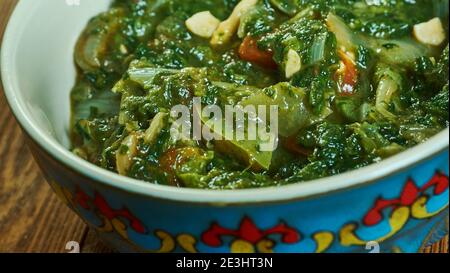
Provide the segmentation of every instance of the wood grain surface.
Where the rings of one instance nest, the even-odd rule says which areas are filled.
[[[112,252],[106,248],[79,218],[57,199],[45,181],[24,142],[24,138],[18,125],[8,107],[0,83],[0,108],[1,112],[0,119],[0,252],[68,252],[65,245],[70,241],[80,242],[81,252],[87,253]],[[2,39],[4,28],[17,0],[0,0],[0,42]],[[448,235],[445,240],[424,250],[425,253],[448,252]]]
[[[0,178],[0,252],[68,252],[65,245],[70,241],[80,242],[81,252],[110,252],[96,238],[82,221],[73,212],[57,199],[41,174],[24,142],[24,138],[21,131],[7,105],[1,85],[0,88]],[[8,18],[18,0],[0,0],[0,41],[1,41]]]

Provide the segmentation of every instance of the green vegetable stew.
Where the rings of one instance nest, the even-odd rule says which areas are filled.
[[[78,70],[77,82],[71,94],[72,106],[72,135],[73,153],[101,167],[120,174],[156,184],[208,189],[238,189],[285,185],[330,176],[372,164],[425,141],[449,126],[449,89],[448,0],[145,0],[115,0],[109,10],[92,19],[80,37],[75,50],[75,59]],[[203,105],[216,105],[220,110],[230,106],[278,106],[278,133],[274,150],[261,150],[262,140],[202,139],[174,137],[173,127],[178,117],[172,114],[172,108],[182,104],[195,114],[194,98],[198,98]],[[208,128],[207,119],[202,116],[200,122]],[[225,135],[227,130],[215,130],[216,134]]]

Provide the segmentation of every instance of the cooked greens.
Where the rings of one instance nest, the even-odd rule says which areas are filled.
[[[75,60],[78,70],[77,83],[72,92],[72,124],[71,133],[74,153],[97,165],[120,174],[156,184],[208,189],[238,189],[285,185],[333,175],[372,164],[421,143],[449,126],[449,89],[448,0],[201,0],[114,0],[110,9],[91,20],[76,45]],[[171,129],[175,121],[170,110],[177,105],[186,105],[191,112],[195,112],[193,97],[199,97],[203,105],[216,105],[223,110],[227,106],[278,105],[279,130],[277,150],[261,151],[262,140],[204,140],[185,138],[174,138]],[[226,135],[226,130],[215,130],[218,135]]]

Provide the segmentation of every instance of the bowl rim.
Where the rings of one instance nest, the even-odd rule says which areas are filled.
[[[122,176],[101,168],[78,157],[55,140],[45,134],[44,130],[38,127],[26,113],[24,109],[24,98],[19,96],[18,75],[11,72],[17,71],[15,62],[16,50],[26,24],[21,18],[26,18],[31,6],[41,2],[38,1],[19,1],[8,23],[3,40],[1,54],[1,76],[5,95],[8,103],[19,124],[25,132],[36,144],[53,158],[70,169],[104,185],[130,193],[162,200],[199,204],[203,203],[219,205],[232,205],[270,203],[278,203],[315,197],[338,191],[347,190],[376,182],[382,179],[400,172],[405,169],[410,168],[448,150],[449,144],[449,127],[425,142],[389,158],[362,168],[329,177],[282,186],[264,188],[233,190],[212,190],[179,188],[154,184]]]

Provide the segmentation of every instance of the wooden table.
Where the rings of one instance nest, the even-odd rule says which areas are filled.
[[[72,241],[80,242],[81,252],[111,252],[102,245],[80,218],[61,202],[60,202],[47,184],[24,142],[24,138],[18,125],[8,107],[0,84],[0,186],[0,252],[67,252],[66,247],[67,242]],[[0,42],[9,16],[18,0],[0,0]]]
[[[68,208],[60,202],[45,181],[24,142],[24,138],[18,125],[8,107],[0,84],[0,205],[0,252],[67,252],[66,245],[69,241],[75,241],[80,243],[81,251],[87,253],[112,252],[98,241],[94,233]],[[9,16],[18,0],[0,0],[0,42]],[[423,252],[448,252],[448,236],[443,242],[427,249]]]

